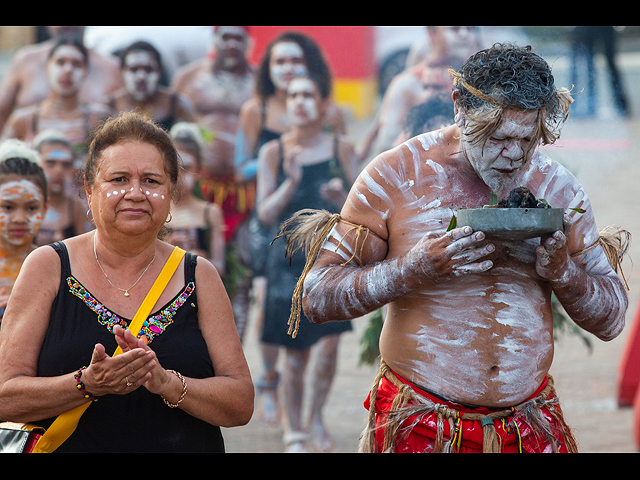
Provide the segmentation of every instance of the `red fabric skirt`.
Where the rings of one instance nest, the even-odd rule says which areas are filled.
[[[206,177],[199,180],[196,189],[196,194],[201,198],[211,203],[215,203],[221,207],[223,212],[225,227],[225,243],[231,242],[241,224],[248,218],[255,207],[256,184],[255,180],[251,180],[239,182],[230,177]]]
[[[526,421],[522,414],[514,410],[514,415],[504,419],[496,419],[492,422],[501,441],[502,453],[532,453],[553,452],[552,446],[544,433],[535,431]],[[397,437],[395,453],[430,453],[434,451],[438,421],[436,412],[423,415],[416,415],[403,422],[404,426],[412,426],[409,431],[404,431]],[[453,433],[459,441],[452,442],[456,453],[482,453],[484,433],[481,423],[475,420],[460,419]],[[378,452],[383,451],[384,435],[384,426],[394,398],[398,395],[398,388],[387,378],[383,377],[378,389],[375,407],[376,417],[376,443]],[[471,408],[452,402],[442,400],[415,386],[396,374],[400,381],[410,386],[415,393],[433,402],[455,410],[461,414],[466,412],[473,413],[488,414],[494,411],[502,411],[506,409],[492,409],[481,407]],[[562,425],[550,413],[548,408],[542,407],[541,412],[547,420],[554,435],[559,452],[566,453],[567,449],[565,445]],[[449,422],[444,420],[444,438],[447,442],[451,437]],[[545,387],[547,383],[546,377],[544,382],[528,400],[535,398]],[[365,408],[370,409],[370,393],[364,403]]]

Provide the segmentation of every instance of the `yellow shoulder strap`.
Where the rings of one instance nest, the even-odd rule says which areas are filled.
[[[34,448],[33,453],[51,453],[64,443],[75,430],[80,418],[84,412],[92,402],[88,402],[58,416],[52,424],[42,436]],[[177,268],[186,252],[176,246],[130,324],[129,329],[134,335],[137,335],[145,319],[147,318],[156,302]],[[120,355],[122,351],[119,345],[113,356]]]

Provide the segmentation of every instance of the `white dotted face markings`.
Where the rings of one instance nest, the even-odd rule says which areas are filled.
[[[141,192],[147,196],[151,196],[154,198],[160,197],[163,201],[165,199],[165,195],[163,194],[156,193],[152,193],[148,190],[144,190],[140,187],[140,192]],[[112,196],[116,196],[120,194],[124,195],[127,191],[124,189],[119,190],[121,191],[116,190],[110,191],[106,193],[106,197],[108,198]],[[131,192],[135,189],[132,186],[129,191]]]

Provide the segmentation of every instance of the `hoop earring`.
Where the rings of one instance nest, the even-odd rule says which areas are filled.
[[[91,210],[90,207],[87,211],[86,216],[88,221],[93,222],[94,220],[93,215],[92,218],[89,218],[89,214],[93,212]]]
[[[165,221],[165,223],[170,223],[172,219],[172,214],[170,211],[169,214],[168,220]]]

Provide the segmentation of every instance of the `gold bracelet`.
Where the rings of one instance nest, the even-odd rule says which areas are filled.
[[[174,370],[167,370],[167,371],[176,375],[181,381],[183,386],[183,390],[181,395],[177,403],[173,404],[169,403],[161,394],[161,397],[166,405],[170,407],[171,408],[177,408],[183,400],[187,392],[187,386],[185,378],[178,372]]]

